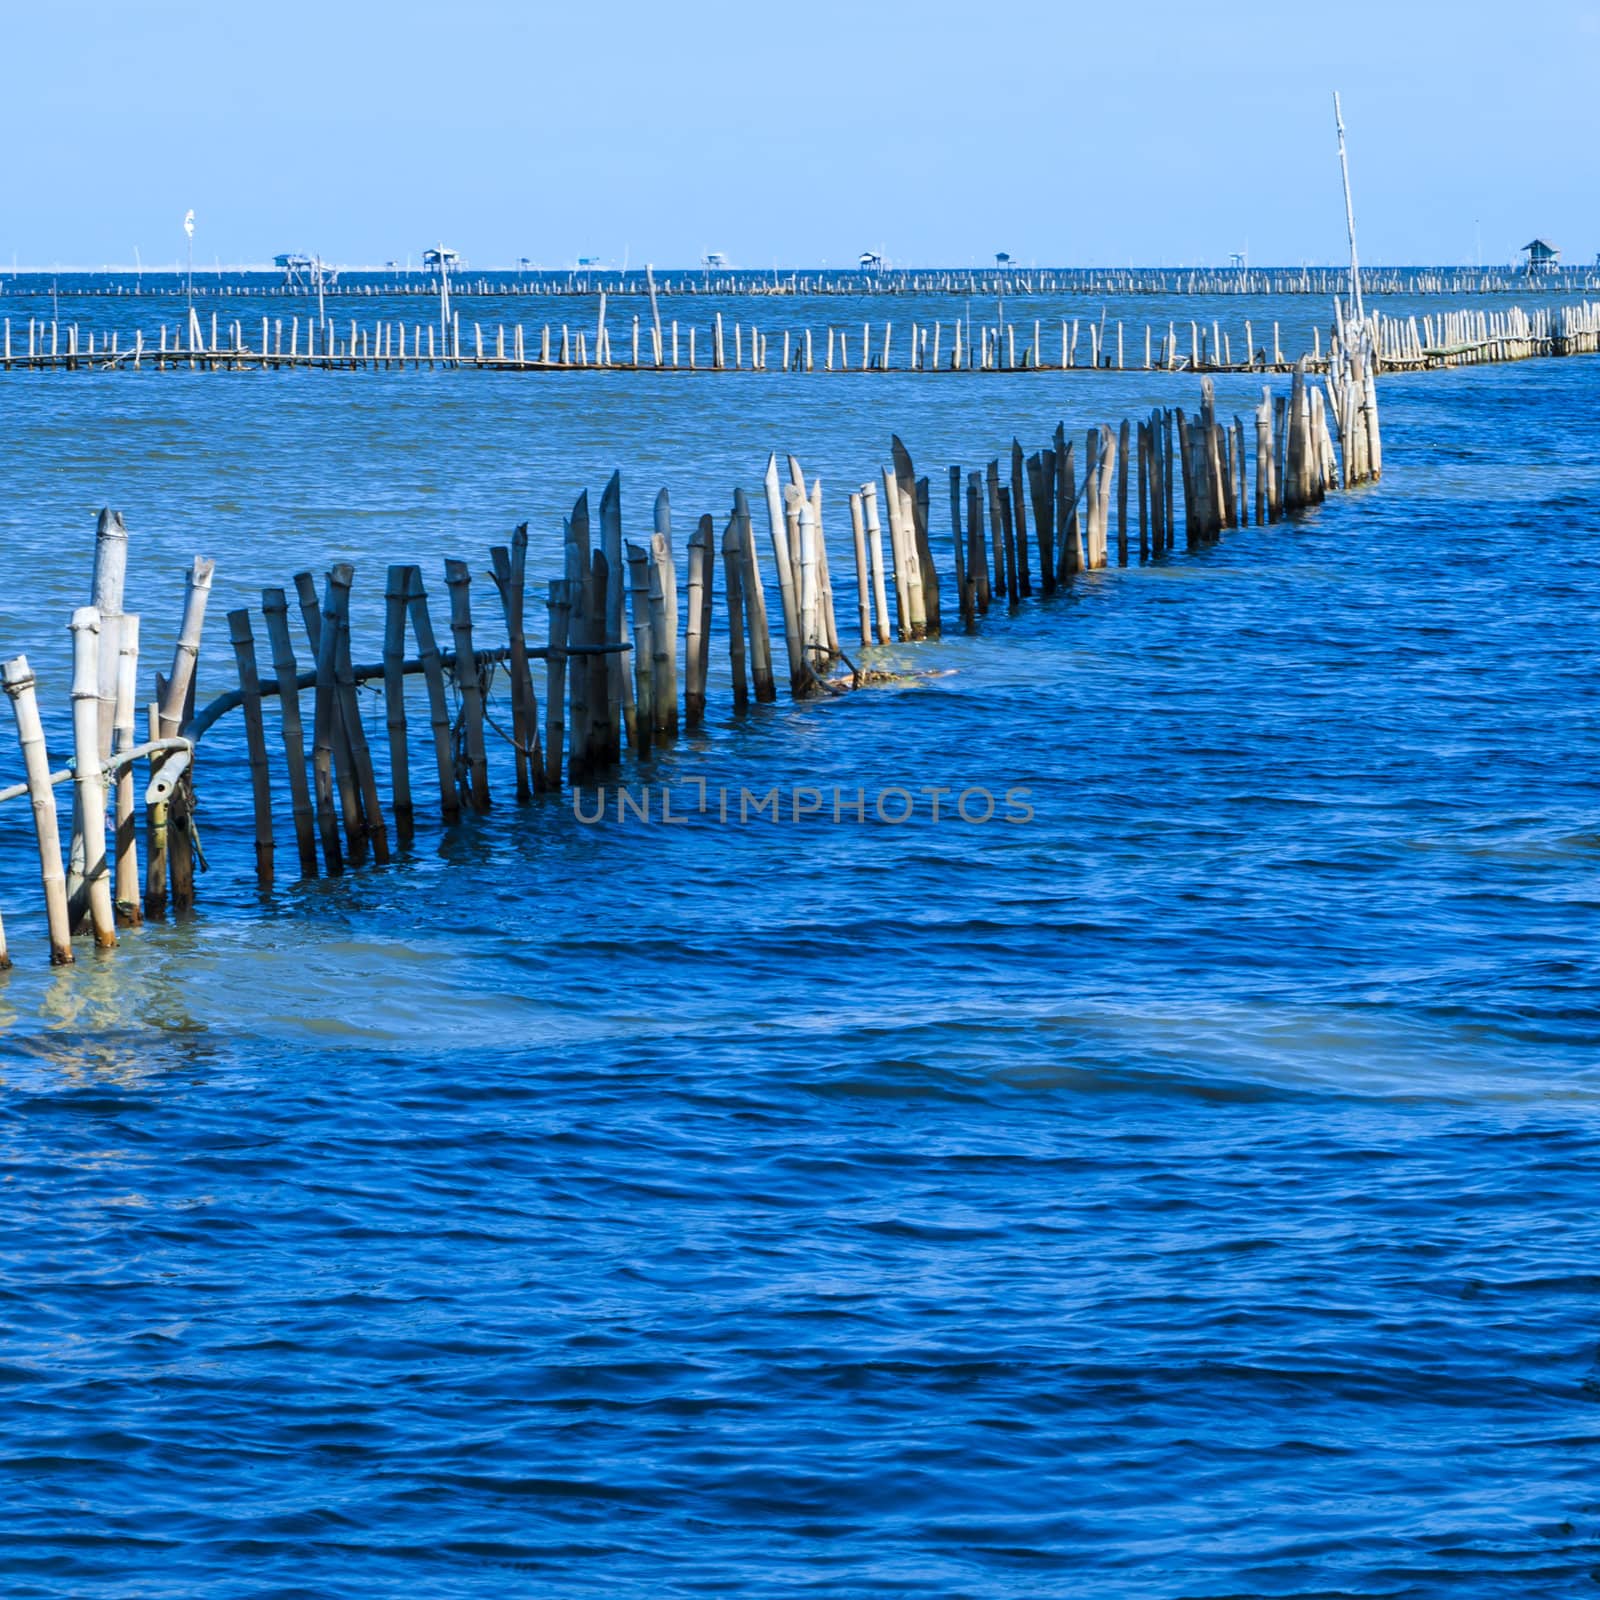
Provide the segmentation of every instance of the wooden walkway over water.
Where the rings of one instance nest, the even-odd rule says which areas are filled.
[[[257,326],[191,311],[186,323],[128,337],[33,319],[0,325],[0,371],[206,370],[221,371],[465,369],[504,372],[603,372],[990,373],[1139,371],[1289,374],[1302,358],[1311,372],[1327,372],[1333,348],[1314,329],[1312,350],[1286,356],[1277,323],[1228,329],[1217,319],[1127,329],[1120,319],[1010,320],[1001,312],[993,322],[865,323],[772,332],[716,313],[707,327],[635,316],[615,337],[604,294],[593,326],[465,323],[456,311],[434,324],[388,318],[369,324],[262,317]],[[1450,311],[1401,320],[1379,314],[1375,365],[1379,371],[1435,368],[1597,351],[1600,346],[1600,301],[1557,307]]]

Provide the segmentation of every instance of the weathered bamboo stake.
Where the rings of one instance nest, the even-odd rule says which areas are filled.
[[[138,926],[143,922],[141,885],[139,876],[133,763],[129,760],[118,769],[114,789],[114,900],[117,919],[125,926]],[[118,670],[113,712],[113,749],[121,754],[133,750],[136,744],[136,707],[140,622],[138,613],[122,615],[118,629]]]
[[[883,545],[883,532],[879,516],[876,485],[869,482],[862,485],[860,492],[863,502],[878,644],[887,644],[891,637],[886,585],[886,573]]]
[[[1150,424],[1142,418],[1137,425],[1136,443],[1137,457],[1137,507],[1140,561],[1146,561],[1151,553],[1150,528]]]
[[[252,795],[257,882],[260,887],[270,890],[274,874],[274,845],[272,831],[270,779],[255,646],[248,608],[229,611],[227,617],[230,639],[237,665]]]
[[[821,478],[814,478],[811,486],[810,501],[817,560],[819,608],[820,640],[830,664],[839,658],[840,651],[823,519]]]
[[[988,558],[983,517],[983,477],[979,472],[968,472],[967,482],[966,582],[972,592],[973,607],[976,618],[986,615],[991,602],[992,592],[989,580]]]
[[[620,472],[614,472],[601,496],[599,511],[601,546],[607,558],[608,588],[605,598],[605,643],[620,646],[624,636],[623,618],[627,575],[623,552],[620,498]],[[609,703],[621,711],[621,725],[625,727],[628,747],[635,750],[638,743],[635,702],[631,677],[621,650],[616,650],[606,657]],[[620,759],[620,743],[613,750],[612,760]],[[614,722],[619,738],[622,729]]]
[[[461,812],[457,787],[451,722],[448,709],[443,667],[428,607],[426,591],[420,565],[407,568],[406,589],[407,608],[421,663],[428,699],[442,820],[447,824],[457,821]]]
[[[565,738],[563,724],[566,702],[566,671],[568,638],[572,605],[571,587],[566,579],[549,580],[547,601],[548,635],[544,752],[544,788],[549,791],[560,790],[562,776]]]
[[[193,906],[192,853],[189,820],[192,798],[192,765],[167,800],[156,799],[146,807],[150,842],[147,851],[145,914],[166,909],[170,863],[172,909],[183,913]],[[206,607],[212,582],[214,562],[196,557],[186,577],[185,601],[170,675],[159,684],[158,738],[177,737],[191,697]],[[151,759],[152,782],[170,757],[158,755]]]
[[[898,637],[903,642],[912,639],[912,609],[909,584],[909,562],[898,487],[892,470],[885,467],[882,471],[885,507],[888,513],[890,546],[895,592],[895,620]]]
[[[653,630],[652,638],[658,674],[655,690],[655,704],[658,736],[675,736],[679,726],[677,651],[680,618],[678,578],[672,542],[670,504],[667,489],[659,490],[654,504],[651,554],[658,571],[662,599],[664,626]]]
[[[71,691],[74,735],[75,780],[84,845],[84,872],[90,923],[97,947],[112,948],[117,942],[110,876],[106,850],[106,812],[99,730],[98,686],[99,616],[94,606],[76,609],[71,624],[74,666]]]
[[[909,554],[914,568],[911,595],[914,627],[920,629],[916,637],[937,636],[940,630],[937,573],[928,536],[926,482],[919,486],[909,452],[898,435],[891,437],[891,452],[897,489],[901,500]]]
[[[1116,440],[1109,427],[1102,426],[1099,432],[1099,463],[1097,521],[1097,566],[1103,569],[1108,563],[1108,530],[1110,518],[1110,503],[1113,476],[1116,468],[1117,450]]]
[[[907,590],[910,603],[912,638],[918,640],[928,637],[929,633],[920,557],[914,496],[908,494],[896,484],[896,492],[901,512],[902,542],[907,564]]]
[[[314,876],[317,871],[316,834],[306,768],[304,738],[298,687],[298,673],[288,621],[286,593],[280,588],[265,588],[262,593],[262,609],[267,628],[279,698],[282,737],[288,771],[297,850],[303,876]]]
[[[801,637],[796,575],[793,570],[787,523],[784,514],[776,456],[772,454],[769,458],[763,481],[771,539],[780,588],[791,693],[798,693],[805,678],[803,667],[803,642]]]
[[[1236,414],[1234,420],[1233,449],[1233,462],[1235,475],[1234,490],[1236,525],[1243,527],[1249,526],[1248,490],[1248,477],[1246,469],[1246,452],[1244,420]]]
[[[461,698],[468,773],[462,796],[478,812],[488,811],[491,804],[488,781],[482,687],[474,649],[470,605],[470,570],[466,562],[450,559],[445,562],[446,582],[450,600],[452,638],[455,648],[454,678]]]
[[[1012,444],[1010,494],[1014,527],[1016,569],[1019,591],[1022,596],[1030,596],[1032,592],[1026,504],[1027,500],[1024,452],[1018,440],[1014,438]]]
[[[999,473],[997,460],[990,460],[986,472],[986,508],[988,513],[992,566],[992,579],[991,592],[1002,594],[1009,592],[1005,559],[1004,524],[999,495]]]
[[[592,567],[586,491],[580,494],[570,517],[563,521],[564,578],[571,604],[568,633],[569,646],[578,651],[590,644]],[[589,775],[588,762],[592,739],[589,657],[581,653],[569,663],[567,772],[569,782],[576,786],[586,781]]]
[[[651,558],[649,551],[628,541],[624,547],[629,579],[633,635],[633,671],[635,686],[636,725],[639,741],[635,751],[641,758],[650,752],[655,735],[654,668],[650,599]]]
[[[674,693],[674,641],[669,624],[663,577],[667,564],[655,547],[661,536],[654,535],[652,541],[647,594],[651,651],[652,693],[655,739],[660,742],[676,733],[676,705],[667,703],[668,693]]]
[[[791,484],[784,486],[784,509],[787,537],[791,546],[791,565],[799,577],[798,620],[802,653],[802,681],[796,693],[810,693],[810,677],[815,669],[815,649],[818,642],[817,606],[817,585],[814,532],[809,504],[801,487]]]
[[[1036,534],[1039,548],[1041,590],[1047,594],[1054,592],[1057,585],[1056,565],[1055,494],[1056,460],[1054,450],[1047,448],[1030,456],[1027,462],[1030,493],[1033,503]]]
[[[312,574],[304,571],[293,575],[302,616],[311,644],[316,672],[316,696],[327,698],[332,710],[327,735],[331,764],[331,792],[336,793],[348,851],[356,861],[365,858],[365,822],[337,685],[337,637],[328,642],[331,653],[325,671],[322,664],[326,631],[323,621],[323,610]],[[315,781],[316,716],[314,712],[313,777]]]
[[[1019,604],[1020,592],[1017,575],[1015,532],[1015,520],[1009,484],[998,484],[997,492],[1003,535],[1003,543],[1005,578],[1008,603],[1013,606]]]
[[[44,732],[37,704],[34,676],[24,654],[0,664],[0,681],[12,703],[23,758],[39,856],[52,965],[71,964],[74,959],[57,811]]]
[[[722,549],[727,601],[730,668],[734,709],[743,709],[749,704],[749,691],[746,674],[745,629],[742,590],[743,545],[739,514],[735,511],[730,517],[722,538]]]
[[[387,568],[385,598],[385,626],[382,658],[387,742],[390,760],[392,805],[395,819],[397,842],[403,847],[414,836],[414,807],[411,793],[403,676],[405,650],[406,610],[409,570],[406,564],[393,564]]]
[[[748,497],[743,489],[736,489],[734,499],[735,513],[739,520],[742,558],[742,591],[750,643],[750,662],[755,701],[768,704],[776,699],[776,689],[773,677],[768,619],[758,555],[755,544]]]
[[[1054,440],[1056,463],[1055,497],[1056,509],[1055,525],[1059,548],[1057,575],[1058,582],[1065,582],[1084,569],[1085,559],[1078,512],[1072,442],[1066,440],[1064,426],[1058,424]]]
[[[1166,550],[1172,550],[1174,543],[1176,476],[1172,470],[1176,421],[1174,409],[1165,407],[1161,413],[1163,448],[1162,467],[1161,471],[1164,494],[1164,505],[1162,520]]]
[[[1126,418],[1120,422],[1116,460],[1117,476],[1117,542],[1119,565],[1127,565],[1129,553],[1128,526],[1128,510],[1130,423]]]
[[[518,800],[528,799],[532,790],[542,784],[543,770],[539,747],[537,705],[528,663],[524,618],[527,523],[515,529],[510,547],[494,547],[491,551],[492,572],[507,624],[511,684],[516,790]]]
[[[866,545],[866,535],[861,492],[850,493],[849,500],[858,582],[858,606],[860,639],[863,647],[869,647],[875,642],[872,622],[871,577]]]
[[[313,776],[317,816],[324,847],[324,864],[329,872],[342,871],[345,850],[355,862],[365,858],[365,830],[347,744],[343,740],[342,715],[337,679],[339,630],[336,620],[330,622],[326,607],[333,603],[331,572],[326,583],[326,603],[315,602],[314,581],[307,572],[294,575],[302,610],[315,652],[315,696],[313,748]],[[338,839],[338,818],[342,816],[345,844],[341,848]],[[333,808],[336,790],[340,805],[337,818]]]
[[[128,534],[121,513],[107,508],[100,512],[97,525],[91,600],[100,615],[100,659],[98,669],[102,758],[110,756],[115,716],[116,687],[119,668],[119,620],[122,615],[128,550]]]
[[[975,628],[976,620],[973,597],[967,576],[965,550],[965,537],[961,517],[962,469],[958,464],[948,467],[948,487],[952,526],[953,562],[957,593],[958,608],[964,630],[970,632]]]
[[[685,654],[685,726],[691,730],[703,724],[705,707],[705,685],[710,628],[711,582],[714,571],[714,524],[711,515],[701,515],[688,547],[688,612]]]
[[[586,657],[589,734],[586,753],[586,769],[592,775],[620,759],[619,707],[611,701],[610,659],[606,653],[596,652]],[[594,646],[606,643],[606,600],[609,582],[609,567],[603,550],[595,549],[590,557],[590,579],[584,594],[585,618],[585,643]]]

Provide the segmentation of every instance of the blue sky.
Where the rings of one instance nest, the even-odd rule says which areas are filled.
[[[6,0],[0,7],[7,80],[0,116],[7,154],[0,182],[0,265],[171,264],[183,254],[182,213],[197,211],[196,262],[259,262],[291,248],[352,264],[411,258],[440,238],[478,265],[570,265],[578,255],[680,266],[715,248],[743,267],[848,262],[869,246],[896,263],[968,264],[1007,249],[1021,263],[1222,263],[1237,249],[1258,264],[1340,260],[1345,248],[1329,91],[1343,91],[1364,261],[1503,261],[1537,232],[1583,263],[1599,252],[1600,4],[1286,6],[1282,4],[1089,6],[1016,0],[1000,5],[727,4],[530,4],[499,0],[241,6],[229,0]]]

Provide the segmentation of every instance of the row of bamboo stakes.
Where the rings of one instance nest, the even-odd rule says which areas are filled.
[[[490,747],[511,746],[516,799],[593,782],[630,755],[640,760],[705,722],[719,553],[732,707],[778,698],[768,594],[749,495],[737,488],[725,520],[702,514],[689,535],[681,584],[668,494],[656,495],[648,539],[625,539],[620,475],[613,475],[592,518],[586,490],[563,521],[562,573],[546,585],[547,643],[529,643],[526,523],[489,557],[506,643],[484,647],[468,562],[445,560],[449,649],[440,646],[420,565],[387,568],[382,661],[359,665],[352,650],[353,565],[295,574],[292,589],[305,644],[296,645],[289,589],[264,588],[259,609],[269,655],[262,661],[249,607],[226,616],[238,686],[196,709],[196,666],[215,569],[200,557],[189,567],[173,660],[147,708],[147,739],[135,742],[139,617],[122,611],[128,535],[118,512],[100,514],[90,604],[73,614],[73,761],[52,771],[27,657],[0,663],[0,679],[15,713],[26,778],[0,797],[31,799],[52,961],[71,962],[76,932],[107,948],[145,917],[194,908],[196,863],[206,865],[197,828],[193,752],[222,716],[241,711],[250,783],[257,882],[269,887],[276,877],[273,766],[283,768],[300,872],[308,876],[390,856],[414,837],[417,811],[405,677],[423,677],[427,712],[426,769],[444,824],[491,809]],[[1220,420],[1209,378],[1196,417],[1173,408],[1087,431],[1081,458],[1062,427],[1031,456],[1013,439],[1008,463],[949,471],[950,576],[962,626],[976,630],[993,605],[1054,591],[1110,563],[1158,557],[1173,549],[1180,488],[1185,548],[1196,551],[1250,520],[1250,436],[1243,417]],[[781,611],[782,670],[797,701],[871,683],[873,647],[939,637],[949,608],[930,522],[930,484],[896,436],[889,467],[847,495],[862,663],[852,662],[841,640],[820,483],[794,456],[769,458],[760,493]],[[1370,356],[1373,325],[1342,324],[1332,379],[1316,384],[1302,359],[1286,396],[1265,388],[1254,416],[1254,520],[1262,525],[1317,503],[1329,489],[1374,480],[1382,469]],[[381,684],[390,785],[386,803],[359,698],[364,684]],[[75,796],[64,864],[55,786],[70,779]],[[133,766],[147,758],[142,874]],[[276,698],[281,755],[273,762],[263,707]],[[509,716],[498,721],[492,680],[503,669],[509,680]],[[543,718],[534,666],[543,662]],[[1129,517],[1131,464],[1137,533]]]
[[[559,297],[646,295],[704,296],[1023,295],[1059,294],[1329,296],[1346,289],[1347,267],[1310,268],[945,269],[879,267],[825,270],[613,269],[509,269],[450,278],[451,292],[482,297]],[[1364,267],[1361,278],[1366,295],[1441,295],[1500,294],[1524,291],[1532,284],[1562,293],[1600,290],[1600,272],[1591,266],[1565,266],[1537,273],[1501,267]],[[281,272],[245,268],[207,282],[204,275],[189,283],[183,272],[85,273],[55,291],[62,297],[89,298],[305,298],[318,292],[303,281],[285,282]],[[439,293],[439,274],[432,267],[390,277],[383,269],[356,267],[324,279],[324,298],[430,297]],[[39,283],[13,280],[14,291],[40,293]],[[82,277],[108,280],[85,287]]]
[[[1276,321],[1269,338],[1246,320],[1238,346],[1218,320],[1144,328],[1142,344],[1126,339],[1122,321],[1063,319],[1051,349],[1053,329],[1037,318],[1024,325],[1005,319],[1003,306],[992,323],[912,324],[897,344],[893,323],[769,334],[716,314],[708,331],[632,318],[631,341],[620,354],[613,346],[603,295],[594,330],[544,325],[534,341],[522,326],[469,324],[470,338],[464,345],[459,311],[439,325],[383,320],[370,327],[264,318],[253,346],[242,322],[210,318],[209,339],[196,311],[185,328],[162,328],[149,344],[140,330],[125,344],[119,331],[104,336],[31,318],[14,342],[9,318],[0,327],[0,368],[110,369],[123,366],[222,370],[300,368],[328,369],[450,367],[505,370],[825,371],[1047,371],[1292,372]],[[1379,339],[1370,359],[1379,370],[1448,366],[1592,352],[1600,340],[1600,303],[1585,302],[1572,307],[1449,312],[1406,321],[1379,316]],[[1319,327],[1313,329],[1308,369],[1331,370]]]

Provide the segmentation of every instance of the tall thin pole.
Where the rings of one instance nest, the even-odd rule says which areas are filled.
[[[193,253],[194,213],[191,208],[186,214],[183,225],[187,237],[188,255],[188,263],[186,281],[186,296],[188,308],[192,319],[193,307]]]
[[[1339,151],[1345,198],[1350,249],[1351,297],[1354,314],[1357,321],[1364,320],[1360,281],[1355,227],[1343,121],[1339,93],[1335,90],[1334,98]]]
[[[437,247],[437,253],[440,276],[440,307],[441,335],[444,349],[447,359],[450,354],[451,320],[449,299],[447,254],[441,242]]]

